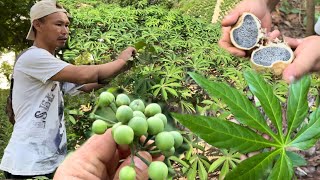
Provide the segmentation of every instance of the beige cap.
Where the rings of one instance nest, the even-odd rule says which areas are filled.
[[[38,2],[31,7],[30,12],[31,26],[30,28],[27,36],[26,39],[31,40],[35,40],[35,33],[33,30],[33,21],[41,18],[50,14],[57,12],[63,12],[67,13],[67,11],[65,9],[56,7],[56,0],[43,0]]]

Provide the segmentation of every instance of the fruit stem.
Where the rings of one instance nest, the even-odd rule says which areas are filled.
[[[110,105],[111,108],[116,115],[117,108],[114,102],[113,101]]]
[[[148,161],[140,155],[137,153],[136,152],[136,156],[139,158],[148,166],[150,165],[150,162]]]
[[[145,146],[149,140],[150,140],[155,136],[151,135],[148,135],[144,142],[142,146]]]
[[[155,145],[155,142],[152,142],[152,143],[144,147],[144,150],[147,150]]]
[[[128,146],[130,147],[131,157],[131,161],[130,166],[135,167],[134,159],[135,151],[133,143],[132,143]]]
[[[156,154],[158,154],[162,152],[159,150],[152,150],[154,151],[149,151],[149,152],[151,155]]]
[[[95,114],[95,117],[96,119],[100,119],[112,124],[114,124],[116,123],[108,119],[101,116]]]

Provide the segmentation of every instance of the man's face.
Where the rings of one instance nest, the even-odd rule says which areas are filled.
[[[40,32],[37,32],[37,36],[39,36],[40,40],[48,45],[48,46],[57,48],[58,47],[64,47],[67,40],[69,32],[69,26],[70,22],[66,14],[62,12],[56,12],[45,17],[44,21],[40,26]]]

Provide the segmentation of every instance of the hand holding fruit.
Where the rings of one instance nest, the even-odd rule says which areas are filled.
[[[118,59],[121,59],[127,62],[129,59],[130,61],[130,58],[134,57],[134,56],[136,53],[136,49],[132,47],[128,47],[128,48],[121,52],[119,56],[118,55]]]
[[[123,167],[128,167],[131,163],[131,157],[127,155],[131,153],[127,149],[123,149],[118,146],[113,139],[111,133],[111,129],[101,135],[94,135],[83,145],[72,154],[66,158],[62,164],[60,165],[55,174],[54,179],[60,179],[58,180],[69,179],[119,179],[119,176],[124,176],[123,173],[128,176],[135,175],[136,179],[141,180],[148,180],[148,167],[140,158],[134,157],[135,168],[125,168],[121,174],[120,171]],[[140,152],[139,155],[148,161],[152,161],[152,158],[150,154],[146,152]],[[120,165],[119,161],[120,159],[126,159]]]

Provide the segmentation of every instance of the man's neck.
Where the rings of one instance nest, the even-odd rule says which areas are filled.
[[[53,55],[55,55],[55,52],[56,48],[49,47],[48,45],[45,45],[45,43],[37,41],[36,39],[33,44],[33,46],[35,46],[39,48],[45,49],[46,50]]]

